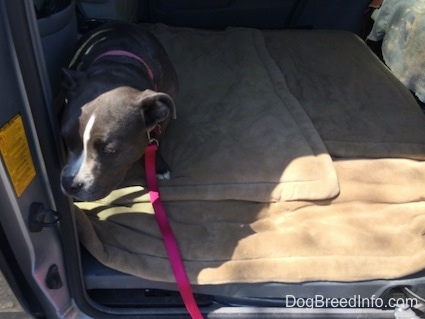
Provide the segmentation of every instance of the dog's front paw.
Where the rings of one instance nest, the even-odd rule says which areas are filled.
[[[157,153],[156,160],[156,175],[158,180],[170,180],[171,178],[171,172],[170,168],[163,158],[161,152],[158,151]]]
[[[163,173],[157,173],[156,175],[158,180],[170,180],[171,178],[171,172],[169,171],[167,171]]]

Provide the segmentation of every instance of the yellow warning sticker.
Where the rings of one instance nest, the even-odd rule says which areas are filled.
[[[21,115],[17,114],[7,123],[0,128],[0,151],[7,169],[16,193],[19,198],[36,175],[36,173],[23,123]]]

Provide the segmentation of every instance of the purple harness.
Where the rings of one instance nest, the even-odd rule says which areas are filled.
[[[142,59],[138,56],[130,52],[123,50],[111,50],[103,53],[98,56],[94,59],[92,63],[94,63],[100,59],[107,56],[124,56],[129,57],[136,60],[140,62],[144,65],[147,70],[148,74],[153,85],[154,90],[156,91],[158,90],[157,86],[154,81],[154,76],[152,71],[148,64]]]

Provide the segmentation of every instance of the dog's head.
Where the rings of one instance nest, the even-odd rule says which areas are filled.
[[[113,89],[98,95],[91,101],[78,105],[82,100],[78,94],[69,96],[62,123],[62,134],[67,150],[67,159],[61,173],[61,184],[63,192],[77,199],[86,201],[99,199],[110,193],[123,179],[128,170],[144,153],[148,142],[147,133],[170,116],[175,116],[175,107],[173,101],[169,95],[149,90],[142,91],[126,86]]]

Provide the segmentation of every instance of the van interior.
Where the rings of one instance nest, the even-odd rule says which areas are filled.
[[[142,163],[136,163],[123,183],[106,198],[92,202],[75,201],[61,193],[60,173],[66,154],[60,132],[60,117],[63,104],[62,69],[67,68],[79,37],[112,20],[140,24],[159,39],[177,70],[180,90],[176,103],[178,117],[170,122],[159,148],[173,171],[171,180],[159,182],[162,201],[172,227],[197,304],[205,318],[292,318],[296,317],[349,318],[404,318],[424,315],[425,281],[425,161],[425,87],[423,45],[424,1],[316,0],[217,0],[205,1],[183,0],[9,0],[1,3],[0,59],[4,100],[0,117],[1,185],[0,241],[2,270],[26,310],[36,317],[61,318],[186,318],[190,317],[179,292],[149,198]]]

